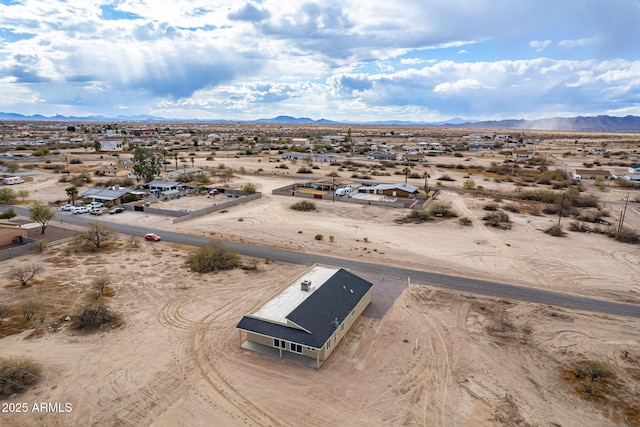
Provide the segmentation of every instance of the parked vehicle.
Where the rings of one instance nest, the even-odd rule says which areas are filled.
[[[65,211],[69,211],[76,206],[72,205],[73,204],[66,204],[61,207],[61,210]]]
[[[103,203],[94,201],[87,205],[90,209],[97,208],[101,208],[105,205]]]
[[[160,241],[161,239],[161,237],[156,234],[152,233],[149,233],[144,235],[144,239],[150,241]]]
[[[220,193],[219,192],[217,189],[213,188],[208,191],[208,193],[211,197],[212,196]]]
[[[79,207],[74,207],[70,210],[72,214],[78,214],[89,213],[90,209],[86,206],[83,206]]]
[[[4,179],[4,183],[8,185],[10,185],[22,183],[24,182],[23,178],[19,177],[5,177]]]
[[[336,195],[339,196],[343,196],[351,194],[353,190],[352,189],[351,187],[341,187],[343,188],[338,188],[335,192]]]
[[[125,209],[121,207],[113,207],[109,212],[109,214],[117,214],[121,213],[125,211]]]
[[[102,215],[102,208],[93,208],[89,210],[89,213],[93,215]]]

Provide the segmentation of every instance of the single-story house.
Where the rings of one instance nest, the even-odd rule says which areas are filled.
[[[314,362],[317,370],[337,347],[339,343],[371,301],[371,283],[341,268],[316,264],[296,278],[284,289],[273,298],[243,317],[236,327],[240,330],[241,347],[269,354],[278,355],[281,359],[285,356],[296,356],[307,364]]]
[[[514,150],[511,154],[512,158],[517,159],[531,159],[535,156],[532,152],[528,151],[522,151]]]
[[[402,155],[402,160],[416,162],[424,162],[425,160],[425,155],[421,153],[415,154],[411,154],[407,153]]]
[[[407,198],[419,194],[419,187],[405,183],[400,184],[375,184],[359,187],[357,191],[360,193],[374,194],[378,194],[393,197],[400,197]]]
[[[393,152],[386,152],[376,151],[374,152],[370,152],[369,155],[371,160],[395,160],[397,156],[397,154]]]
[[[596,179],[601,178],[607,180],[611,179],[611,172],[606,170],[596,169],[576,169],[573,175],[576,176],[580,176],[581,179]]]
[[[160,192],[164,191],[173,190],[181,190],[183,184],[179,182],[167,181],[153,180],[146,184],[145,183],[145,188],[150,189],[148,190],[154,191],[159,190]]]
[[[113,186],[106,189],[91,188],[86,190],[85,192],[81,194],[81,198],[88,198],[94,201],[105,202],[111,202],[117,205],[123,204],[123,197],[127,194],[134,193],[134,190],[126,187]]]
[[[132,169],[132,163],[121,163],[115,164],[105,165],[101,167],[96,171],[98,175],[109,176],[127,176],[129,171]]]

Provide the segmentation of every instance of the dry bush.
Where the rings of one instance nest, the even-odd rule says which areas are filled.
[[[12,268],[8,275],[9,279],[18,280],[22,286],[27,286],[31,280],[35,277],[35,275],[42,271],[41,267],[34,264],[30,265],[22,265]]]
[[[562,226],[556,224],[551,226],[545,230],[545,233],[555,237],[564,237],[568,234],[567,233],[563,231]]]
[[[467,217],[464,217],[459,219],[459,223],[464,226],[471,226],[473,222],[472,221],[471,219]]]
[[[482,219],[484,220],[486,225],[496,228],[503,229],[511,229],[511,221],[508,215],[504,212],[498,211],[500,212],[492,212],[486,215]]]
[[[451,205],[448,203],[444,203],[440,202],[438,203],[434,203],[432,207],[429,209],[428,213],[432,216],[446,218],[454,218],[458,216],[451,208]]]
[[[498,205],[495,203],[489,203],[484,206],[483,205],[483,210],[490,211],[497,211],[498,209]]]
[[[315,203],[307,201],[300,201],[290,205],[290,209],[307,212],[308,211],[315,211],[316,207]]]
[[[75,247],[78,247],[86,251],[95,251],[106,247],[111,243],[117,241],[118,236],[110,227],[97,223],[89,223],[85,229],[75,237]]]
[[[107,327],[114,328],[121,326],[123,324],[123,320],[120,314],[112,312],[110,310],[101,300],[94,303],[86,305],[82,310],[79,315],[75,316],[73,321],[72,328],[76,330],[91,332],[99,330]]]
[[[186,265],[193,271],[200,273],[213,272],[233,269],[240,266],[240,259],[237,253],[225,247],[218,243],[214,243],[209,245],[201,247],[189,254],[186,261]]]
[[[591,231],[591,228],[586,224],[582,222],[576,221],[575,221],[570,224],[569,229],[570,231],[587,233]]]
[[[5,318],[10,316],[12,312],[11,308],[7,305],[3,304],[0,304],[0,324],[1,326]]]
[[[35,362],[24,359],[0,358],[0,398],[8,397],[14,394],[23,392],[35,384],[41,379],[42,371],[42,367]]]
[[[640,234],[634,230],[625,227],[620,230],[612,230],[608,233],[609,237],[610,237],[619,242],[633,244],[640,244]]]

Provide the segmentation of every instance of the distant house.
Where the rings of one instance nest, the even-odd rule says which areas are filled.
[[[88,199],[92,199],[93,201],[106,202],[111,202],[117,205],[123,204],[123,197],[127,194],[134,193],[134,190],[126,187],[113,186],[106,189],[102,189],[92,188],[88,189],[83,193],[81,195],[82,198]]]
[[[374,152],[370,152],[369,155],[371,160],[395,160],[397,156],[397,154],[393,152],[388,152],[376,151]]]
[[[531,159],[535,156],[532,152],[528,151],[514,150],[511,155],[513,159]]]
[[[422,153],[415,154],[411,154],[407,153],[402,155],[402,160],[413,162],[424,162],[425,160],[425,155]]]
[[[121,162],[123,163],[116,164],[104,165],[96,171],[98,175],[109,176],[128,176],[129,171],[131,171],[133,164],[130,162]]]
[[[576,169],[573,174],[573,176],[579,176],[579,179],[596,179],[601,178],[607,180],[611,179],[611,172],[606,170],[596,169]]]
[[[640,172],[640,164],[635,164],[630,166],[629,165],[628,172],[632,174],[639,174]]]
[[[405,183],[400,184],[375,184],[367,186],[361,186],[357,188],[358,193],[373,194],[377,194],[392,197],[399,197],[408,198],[419,194],[419,187]]]
[[[342,268],[315,265],[295,279],[283,290],[273,298],[243,317],[236,327],[240,330],[241,347],[263,353],[299,361],[319,369],[323,362],[329,357],[370,302],[372,284]]]
[[[158,190],[160,191],[175,190],[179,190],[184,185],[179,182],[167,181],[153,180],[148,183],[144,186],[149,190],[154,191]]]

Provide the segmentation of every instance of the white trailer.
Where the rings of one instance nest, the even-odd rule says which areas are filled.
[[[10,185],[22,183],[24,182],[23,178],[19,177],[5,177],[4,179],[4,183],[8,185]]]

